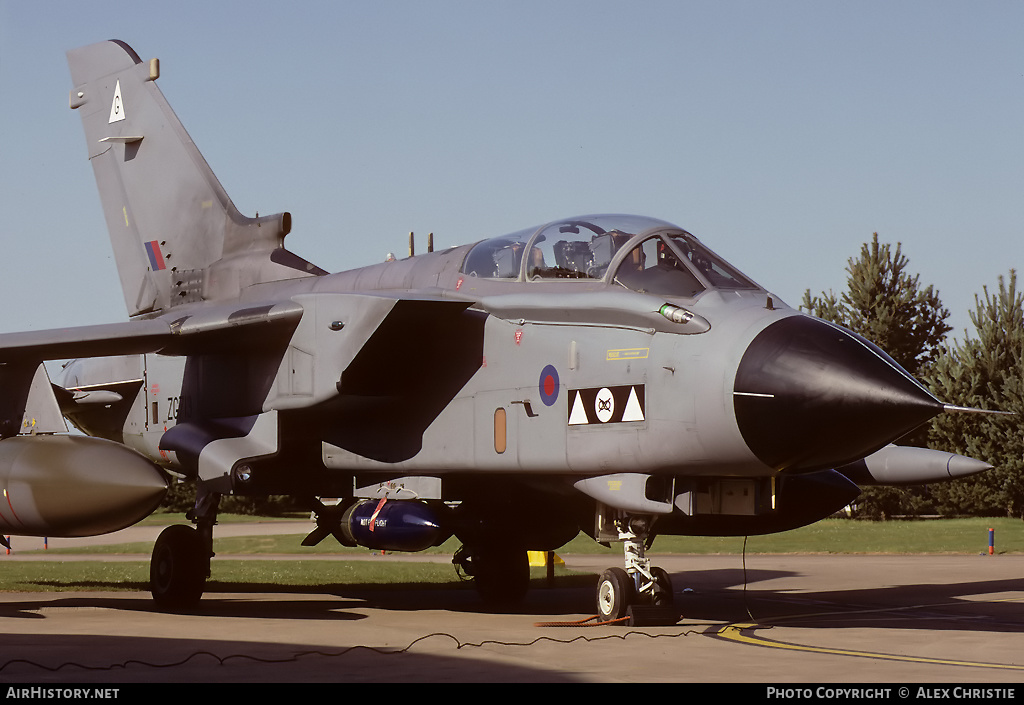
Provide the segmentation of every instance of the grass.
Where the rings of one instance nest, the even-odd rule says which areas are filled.
[[[1024,553],[1024,521],[1006,518],[967,518],[932,520],[904,520],[877,522],[828,519],[791,531],[747,538],[746,553],[857,554],[965,554],[987,552],[989,528],[995,528],[996,553]],[[215,538],[215,551],[221,555],[285,554],[312,555],[336,555],[340,557],[368,557],[371,552],[364,548],[347,548],[328,538],[315,547],[301,547],[299,535],[283,535]],[[743,551],[744,537],[706,537],[658,536],[653,545],[651,553],[702,554],[737,554]],[[149,554],[153,548],[149,542],[48,550],[47,554]],[[622,551],[616,544],[607,549],[581,534],[559,550],[564,553],[617,554]],[[458,540],[453,538],[438,547],[428,549],[425,553],[452,555],[459,545]],[[157,525],[186,522],[180,515],[155,515],[164,518],[149,522]],[[231,515],[225,515],[224,523],[232,521]],[[264,518],[258,521],[274,521]]]
[[[456,587],[461,583],[450,563],[376,562],[368,549],[341,547],[330,539],[311,549],[299,545],[301,537],[294,535],[271,535],[265,536],[215,539],[215,550],[222,559],[215,560],[208,592],[283,591],[314,588],[326,592],[366,588]],[[1013,519],[963,519],[868,522],[831,519],[791,531],[747,539],[747,554],[975,554],[988,552],[988,528],[994,528],[996,554],[1024,553],[1024,522]],[[7,562],[0,571],[0,591],[148,590],[148,563],[151,544],[141,543],[46,551],[53,561]],[[650,554],[737,554],[743,551],[744,537],[689,537],[663,536],[657,538]],[[622,554],[618,544],[606,549],[582,534],[560,549],[559,553],[608,554],[611,561]],[[334,555],[338,560],[234,560],[223,557],[265,554]],[[61,561],[62,554],[139,555],[138,561]],[[459,545],[455,538],[429,552],[451,555]],[[577,576],[559,567],[558,580],[590,580],[592,576]],[[151,524],[173,523],[182,517],[158,514]],[[533,569],[535,579],[542,579],[543,569]]]
[[[995,549],[997,553],[1024,553],[1024,522],[1018,519],[1002,518],[967,518],[961,519],[909,520],[879,522],[827,519],[805,527],[776,534],[749,537],[746,548],[747,554],[768,553],[831,554],[976,554],[988,551],[988,528],[995,529]],[[655,540],[652,552],[705,554],[714,553],[740,553],[743,549],[743,537],[666,537]]]

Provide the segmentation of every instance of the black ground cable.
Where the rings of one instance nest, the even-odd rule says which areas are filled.
[[[479,642],[463,642],[453,635],[442,632],[434,632],[417,638],[404,647],[397,649],[385,649],[361,645],[357,645],[338,650],[305,650],[283,658],[268,658],[242,654],[219,656],[209,651],[196,651],[177,661],[165,663],[156,663],[133,659],[121,663],[102,666],[88,666],[74,662],[68,662],[55,666],[48,666],[25,659],[12,659],[0,665],[0,673],[14,665],[27,665],[51,672],[57,672],[67,668],[77,668],[87,671],[110,671],[136,666],[155,668],[172,668],[181,666],[196,658],[208,656],[223,666],[229,661],[240,659],[269,664],[294,662],[306,656],[320,656],[330,658],[340,657],[356,650],[366,650],[385,656],[404,654],[421,642],[436,637],[446,638],[454,642],[457,650],[495,645],[500,646],[518,646],[529,647],[542,642],[569,644],[580,641],[588,643],[614,639],[624,640],[631,636],[645,636],[649,638],[674,638],[683,636],[704,635],[706,630],[687,629],[673,634],[652,634],[636,631],[591,636],[581,635],[568,639],[556,639],[543,635],[527,642],[510,642],[498,640],[486,640]]]

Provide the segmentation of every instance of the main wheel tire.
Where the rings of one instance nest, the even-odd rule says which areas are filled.
[[[525,595],[529,586],[530,572],[528,552],[524,550],[508,547],[491,547],[474,553],[472,557],[473,574],[478,592],[485,602],[497,606],[506,606],[518,603]]]
[[[150,568],[150,589],[155,602],[162,608],[178,609],[192,607],[198,603],[204,590],[207,575],[206,566],[207,550],[201,537],[194,528],[183,525],[172,525],[163,530],[154,545]]]
[[[597,595],[597,602],[598,614],[602,621],[616,620],[625,616],[628,608],[634,599],[635,586],[633,581],[623,568],[610,568],[602,573],[598,582]]]

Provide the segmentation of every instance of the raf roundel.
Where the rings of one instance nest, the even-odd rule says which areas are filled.
[[[543,403],[547,406],[552,406],[557,400],[559,389],[559,380],[557,371],[554,366],[549,364],[541,372],[539,383],[539,392]]]

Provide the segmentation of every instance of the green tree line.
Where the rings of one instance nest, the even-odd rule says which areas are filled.
[[[954,452],[988,462],[994,469],[973,477],[916,487],[865,487],[856,509],[860,516],[875,518],[920,514],[1024,517],[1024,379],[1024,294],[1017,289],[1016,271],[999,277],[994,291],[984,287],[969,315],[975,331],[965,331],[964,339],[947,340],[949,311],[943,306],[936,288],[922,285],[918,274],[911,274],[900,244],[881,244],[876,233],[862,246],[859,257],[847,260],[847,289],[837,296],[831,291],[814,297],[807,289],[800,307],[808,313],[840,324],[877,344],[929,388],[944,404],[1012,412],[1013,416],[964,413],[945,413],[896,442]]]

